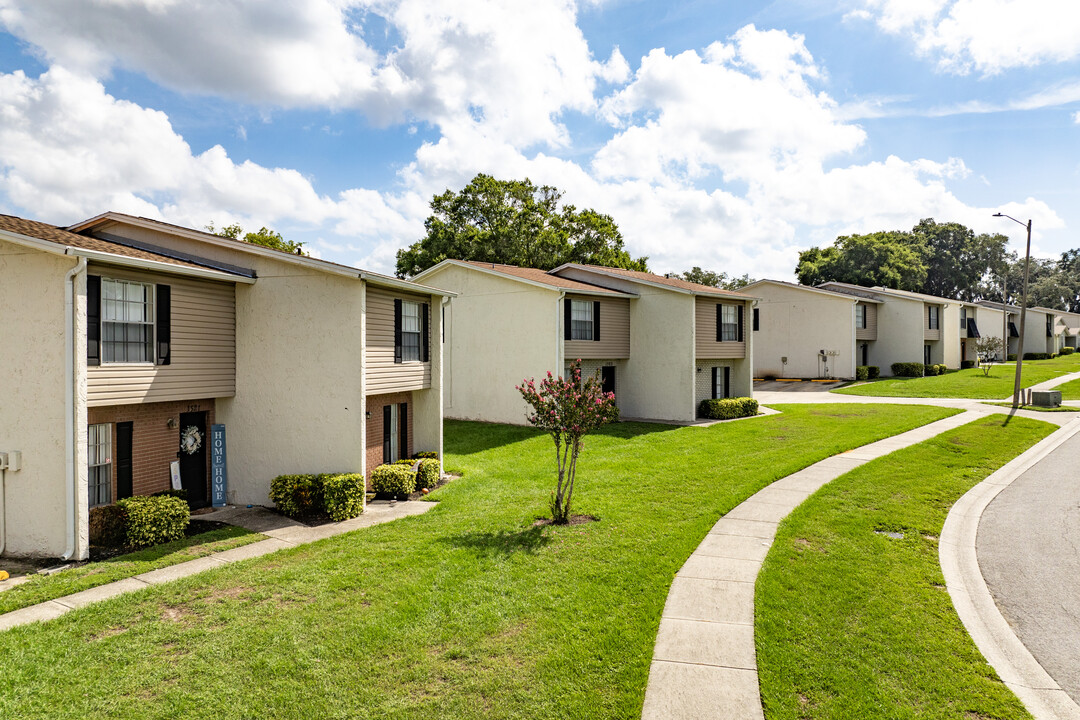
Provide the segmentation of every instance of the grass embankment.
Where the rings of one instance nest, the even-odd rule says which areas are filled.
[[[1063,384],[1054,389],[1062,391],[1062,401],[1073,401],[1080,400],[1080,380],[1074,380]]]
[[[37,575],[25,582],[0,593],[0,614],[61,597],[105,584],[265,539],[263,535],[240,528],[231,526],[213,530],[176,541],[90,563],[49,575]]]
[[[447,465],[465,475],[435,492],[440,504],[428,513],[232,565],[75,612],[41,626],[18,628],[0,635],[0,717],[427,718],[639,718],[660,615],[674,574],[720,516],[766,484],[835,453],[951,415],[948,409],[911,406],[808,405],[783,407],[784,414],[702,428],[625,423],[588,438],[580,463],[575,512],[599,516],[599,521],[571,527],[537,527],[553,484],[554,456],[551,438],[526,428],[455,422],[446,423]]]
[[[1015,364],[993,365],[987,376],[981,368],[961,370],[938,376],[918,378],[888,378],[848,387],[831,390],[835,393],[865,396],[888,397],[1002,399],[1012,396],[1015,378]],[[1056,378],[1069,373],[1080,371],[1080,358],[1077,353],[1048,360],[1023,362],[1021,384],[1024,388]],[[1080,385],[1076,389],[1080,398]]]
[[[948,718],[1029,718],[1020,701],[998,680],[969,637],[952,606],[939,565],[938,538],[950,506],[971,487],[1055,429],[1040,421],[994,415],[869,463],[833,481],[794,511],[782,524],[756,584],[756,642],[763,700],[768,720],[831,718],[943,719]],[[901,533],[903,538],[891,538],[884,532]]]

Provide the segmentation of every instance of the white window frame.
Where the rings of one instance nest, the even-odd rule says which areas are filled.
[[[88,507],[111,504],[112,500],[112,425],[108,423],[88,424],[87,433],[88,491]]]
[[[855,319],[855,325],[857,329],[866,329],[866,312],[867,306],[860,303],[856,304]]]
[[[571,299],[571,340],[579,340],[592,341],[594,337],[595,320],[593,316],[594,304],[590,301],[586,301]]]
[[[727,304],[721,304],[721,342],[736,342],[739,340],[738,333],[738,306]]]
[[[390,423],[391,427],[390,436],[390,458],[389,463],[393,463],[401,459],[400,450],[400,438],[401,434],[400,421],[400,409],[398,403],[392,403],[390,406]]]
[[[156,286],[152,283],[102,277],[100,318],[101,326],[101,364],[154,364],[156,357],[155,351],[156,329],[155,324]],[[126,339],[132,328],[145,328],[149,335],[140,342],[133,342]],[[127,349],[143,345],[143,359],[129,359]],[[142,288],[144,300],[128,300],[128,288]],[[114,337],[118,330],[125,339],[119,340]]]
[[[422,303],[414,301],[403,300],[401,304],[401,326],[402,362],[422,362]],[[416,329],[408,329],[414,326]]]

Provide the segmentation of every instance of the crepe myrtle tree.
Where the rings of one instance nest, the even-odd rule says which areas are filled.
[[[556,377],[549,371],[538,387],[533,379],[525,380],[517,389],[531,409],[526,419],[530,424],[549,433],[555,442],[558,473],[557,487],[551,494],[550,506],[553,524],[567,524],[571,517],[571,506],[578,458],[583,446],[583,437],[603,425],[617,420],[619,413],[613,393],[603,392],[601,383],[596,376],[582,379],[581,360],[576,360],[570,365],[568,378]]]
[[[995,336],[982,336],[976,340],[975,346],[976,354],[979,359],[984,376],[988,376],[991,368],[996,357],[1000,355],[1004,357],[1002,350],[1002,339]]]

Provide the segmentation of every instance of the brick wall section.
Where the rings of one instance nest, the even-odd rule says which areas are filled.
[[[370,396],[366,397],[366,412],[371,414],[367,419],[366,476],[370,480],[372,470],[383,462],[383,409],[386,405],[393,404],[408,403],[408,426],[407,430],[408,438],[408,448],[402,453],[402,457],[409,457],[418,449],[414,447],[413,435],[414,405],[411,392],[398,393]]]
[[[132,459],[133,491],[134,495],[144,495],[170,489],[171,485],[169,464],[177,459],[180,434],[179,419],[181,412],[207,412],[207,436],[215,418],[215,403],[213,399],[172,402],[133,404],[88,408],[88,424],[111,423],[113,463],[112,494],[115,502],[117,489],[115,456],[117,448],[116,423],[132,421]],[[177,421],[176,427],[168,428],[168,421],[171,417]],[[206,458],[209,464],[209,451]],[[206,473],[209,479],[209,466]]]

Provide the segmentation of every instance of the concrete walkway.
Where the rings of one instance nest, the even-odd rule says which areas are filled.
[[[1076,532],[1080,525],[1080,488],[1075,480],[1080,454],[1080,421],[1075,419],[969,491],[951,509],[941,535],[939,555],[948,590],[961,619],[980,651],[1037,720],[1080,720],[1080,574],[1080,551]]]
[[[668,595],[657,636],[642,715],[643,720],[742,718],[763,718],[759,688],[753,632],[755,581],[781,520],[824,484],[867,462],[915,444],[994,412],[984,405],[919,428],[825,459],[769,485],[721,518],[676,575]]]
[[[438,503],[421,501],[392,503],[388,501],[375,501],[368,504],[362,516],[341,522],[309,527],[260,508],[227,507],[210,513],[199,515],[198,519],[219,521],[244,527],[268,536],[265,540],[145,573],[25,608],[0,615],[0,631],[36,622],[50,620],[87,605],[148,587],[169,582],[215,568],[363,528],[392,521],[402,517],[424,514]]]

